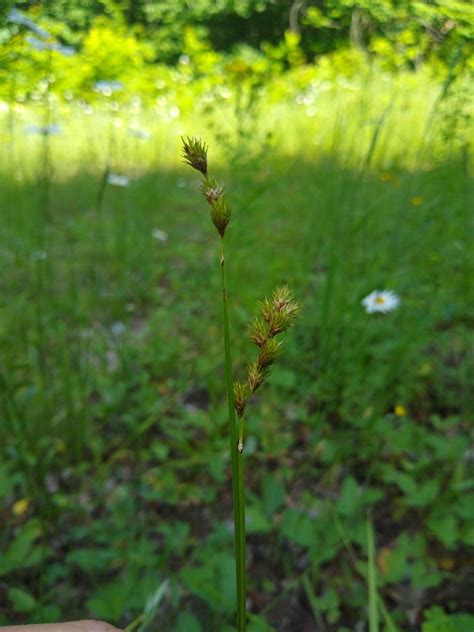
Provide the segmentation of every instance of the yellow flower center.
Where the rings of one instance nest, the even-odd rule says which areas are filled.
[[[374,302],[377,304],[384,304],[385,302],[385,298],[383,296],[380,296],[376,297]]]

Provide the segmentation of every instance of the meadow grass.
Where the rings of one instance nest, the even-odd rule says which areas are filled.
[[[45,137],[25,133],[25,126],[41,119],[42,106],[18,106],[3,115],[0,166],[2,305],[0,311],[2,412],[0,433],[10,485],[8,499],[28,498],[26,514],[12,519],[3,539],[6,548],[25,518],[41,520],[43,561],[27,581],[20,571],[11,581],[34,595],[35,606],[18,612],[14,621],[71,613],[74,568],[81,568],[80,592],[91,613],[125,624],[139,611],[139,603],[170,575],[176,589],[168,604],[173,613],[184,587],[209,605],[211,599],[190,571],[178,574],[190,545],[212,535],[219,567],[210,567],[197,546],[189,565],[205,569],[217,584],[228,565],[229,542],[224,526],[230,500],[222,491],[228,465],[219,308],[214,298],[219,291],[218,260],[207,214],[196,200],[199,180],[179,163],[180,134],[211,135],[201,111],[157,117],[156,112],[121,106],[116,112],[55,104],[50,119],[62,127],[62,135]],[[304,320],[298,324],[264,398],[253,408],[246,423],[250,477],[250,515],[256,539],[272,525],[271,507],[281,508],[279,485],[294,490],[288,497],[309,511],[318,494],[330,494],[351,471],[361,485],[381,485],[385,475],[379,456],[386,437],[396,435],[399,423],[416,437],[418,423],[441,435],[440,419],[448,419],[451,436],[463,441],[469,410],[469,305],[472,295],[468,202],[470,194],[469,157],[462,137],[443,135],[445,121],[437,99],[443,87],[417,83],[415,77],[392,79],[382,76],[335,83],[291,102],[273,105],[262,102],[246,137],[234,133],[232,103],[213,110],[211,129],[228,129],[228,143],[210,155],[218,174],[230,184],[237,230],[227,229],[228,286],[238,290],[239,302],[231,305],[232,341],[238,376],[249,353],[241,332],[253,314],[255,302],[281,282],[288,283],[304,304]],[[374,289],[394,289],[403,301],[398,311],[384,317],[365,314],[360,300]],[[111,546],[97,573],[73,551],[90,546],[90,541]],[[228,588],[214,598],[214,629],[223,629],[234,595]],[[282,552],[283,575],[294,576],[296,563],[283,530],[270,546]],[[266,501],[259,505],[260,484],[276,464],[285,463]],[[113,574],[131,568],[111,613],[95,594],[112,604]],[[129,175],[129,187],[106,186],[98,205],[106,165],[112,173]],[[212,513],[203,532],[193,523],[193,506]],[[134,139],[127,131],[133,124],[150,132],[149,140]],[[278,591],[272,579],[253,579],[272,596]],[[316,568],[327,560],[323,546],[312,558]],[[365,547],[364,520],[352,535]],[[139,596],[131,588],[137,575],[146,577]],[[465,473],[461,465],[454,478],[460,485]],[[6,619],[15,616],[11,594]],[[179,515],[180,525],[172,536],[169,530]],[[166,549],[173,536],[177,553]],[[157,532],[150,516],[160,515]],[[57,524],[72,531],[57,535]],[[139,517],[128,532],[130,516]],[[394,415],[397,404],[406,414]]]

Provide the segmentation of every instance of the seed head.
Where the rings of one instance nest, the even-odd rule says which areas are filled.
[[[256,318],[251,324],[249,328],[250,336],[253,342],[260,348],[264,346],[268,338],[268,328],[265,323],[265,322],[258,318]]]
[[[224,197],[222,196],[217,199],[211,204],[211,218],[221,237],[224,237],[225,232],[226,228],[229,223],[231,214],[231,210]]]
[[[266,369],[270,367],[275,361],[279,356],[282,343],[273,338],[269,338],[262,347],[259,355],[257,361],[258,364],[261,369]]]
[[[200,139],[193,137],[182,137],[183,147],[182,155],[184,162],[200,172],[205,176],[207,176],[207,156],[208,148],[207,144]]]
[[[262,384],[266,378],[268,376],[269,372],[268,368],[262,368],[259,364],[257,360],[248,365],[248,371],[247,382],[250,393],[254,393]]]
[[[206,198],[207,202],[212,205],[220,199],[224,194],[224,190],[223,186],[218,183],[212,176],[208,176],[203,179],[201,186],[201,190]]]
[[[295,301],[291,291],[286,285],[276,288],[272,294],[271,299],[274,309],[284,313],[293,320],[299,315],[300,309],[299,304]]]
[[[262,311],[264,318],[268,323],[269,329],[269,336],[272,337],[288,329],[294,322],[300,313],[300,307],[297,301],[295,301],[291,292],[287,286],[283,286],[276,289],[273,293],[270,299],[265,299],[262,305]]]
[[[293,323],[300,312],[299,304],[295,301],[291,292],[287,286],[283,286],[276,289],[269,298],[265,298],[261,304],[262,318],[256,318],[250,325],[250,337],[260,350],[259,354],[256,360],[248,366],[247,384],[250,395],[257,390],[269,375],[271,367],[279,357],[282,343],[275,339],[276,335],[287,330]]]
[[[249,396],[249,391],[247,383],[238,382],[234,382],[233,386],[234,400],[234,406],[239,418],[243,417]]]

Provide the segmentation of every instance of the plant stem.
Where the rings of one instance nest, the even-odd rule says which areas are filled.
[[[229,328],[228,304],[224,248],[224,238],[222,238],[221,260],[223,311],[226,376],[230,430],[232,473],[232,485],[235,543],[237,595],[237,632],[245,632],[246,626],[246,575],[245,562],[246,558],[245,547],[245,515],[244,492],[243,463],[243,453],[238,448],[237,425],[234,404],[232,367]]]
[[[377,596],[378,598],[376,583],[375,540],[373,527],[370,514],[368,512],[366,525],[367,531],[368,557],[368,581],[369,603],[369,632],[379,632],[377,602]]]

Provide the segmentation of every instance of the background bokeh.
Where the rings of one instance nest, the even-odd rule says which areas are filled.
[[[281,361],[250,407],[246,427],[249,632],[363,632],[368,629],[368,526],[373,525],[381,631],[470,632],[474,629],[472,387],[474,363],[473,344],[472,87],[474,16],[471,4],[460,0],[355,2],[351,0],[63,0],[5,2],[0,6],[0,453],[0,625],[88,617],[103,618],[128,630],[192,632],[232,630],[235,602],[231,491],[220,305],[219,244],[195,175],[180,159],[181,135],[200,136],[208,142],[211,172],[225,183],[233,210],[227,249],[233,353],[237,378],[254,355],[247,329],[260,301],[278,284],[288,283],[303,306],[303,316],[287,336]],[[376,289],[394,291],[400,298],[399,308],[387,314],[367,314],[361,300]]]

